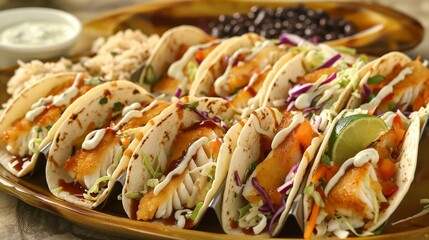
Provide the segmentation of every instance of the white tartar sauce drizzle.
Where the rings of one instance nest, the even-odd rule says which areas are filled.
[[[329,76],[327,75],[322,75],[315,83],[311,88],[304,93],[299,95],[295,101],[295,107],[299,109],[304,109],[310,107],[313,99],[322,94],[326,95],[323,99],[323,100],[327,100],[334,93],[335,89],[332,89],[332,85],[335,84],[336,79],[327,84],[320,86],[324,80],[325,81]],[[321,102],[324,102],[319,100],[317,104],[317,105],[323,103]]]
[[[31,109],[34,109],[39,107],[42,106],[52,103],[53,99],[53,96],[49,96],[45,98],[41,98],[35,103],[31,106]]]
[[[234,63],[240,54],[248,53],[252,53],[252,49],[248,48],[241,48],[236,51],[235,51],[233,55],[229,58],[227,67],[223,74],[216,79],[214,83],[215,91],[218,96],[227,96],[230,92],[231,91],[226,83],[229,75]]]
[[[104,136],[106,132],[106,129],[104,128],[102,129],[95,130],[91,132],[86,136],[84,141],[82,144],[82,149],[88,150],[92,150],[96,148],[96,146],[100,143]]]
[[[406,67],[388,84],[382,88],[379,92],[376,97],[374,97],[369,103],[361,105],[361,109],[369,110],[374,108],[375,107],[380,105],[381,101],[391,93],[393,92],[393,86],[397,84],[405,79],[406,75],[411,74],[414,70],[410,67]]]
[[[66,24],[58,22],[36,21],[31,22],[25,22],[16,24],[9,27],[0,32],[0,43],[7,45],[14,46],[18,45],[23,46],[44,46],[57,43],[62,42],[70,38],[73,33],[73,29]]]
[[[129,112],[133,110],[135,110],[139,108],[141,108],[141,104],[138,102],[134,102],[136,103],[133,103],[124,107],[122,111],[122,116],[124,116]]]
[[[216,44],[220,43],[221,39],[217,39],[204,44],[201,44],[189,47],[181,59],[173,63],[169,68],[167,74],[172,78],[178,80],[183,84],[184,83],[188,80],[185,74],[184,73],[185,66],[189,63],[194,56],[197,51],[202,49],[206,49]]]
[[[373,165],[377,164],[379,157],[378,153],[375,149],[371,148],[370,148],[362,150],[358,153],[357,153],[355,157],[349,159],[343,163],[338,171],[332,178],[328,183],[324,191],[325,196],[328,196],[329,193],[345,173],[349,166],[353,165],[356,167],[360,167],[369,162]]]
[[[251,77],[249,81],[249,83],[247,87],[246,88],[253,85],[255,82],[259,77],[261,75],[270,70],[272,67],[271,65],[267,65],[263,70],[258,73],[254,73]]]
[[[296,114],[298,115],[293,116],[292,121],[288,127],[284,128],[281,130],[275,135],[273,140],[271,144],[271,149],[274,149],[278,147],[290,133],[291,131],[304,121],[304,117],[300,114]]]
[[[261,41],[263,42],[258,41],[255,45],[252,50],[252,53],[245,57],[245,61],[249,61],[251,60],[265,48],[269,46],[271,46],[274,44],[270,41]]]
[[[25,116],[26,119],[31,122],[46,109],[46,106],[41,106],[37,107],[27,112]]]
[[[137,110],[131,110],[112,128],[114,132],[118,131],[121,126],[129,122],[131,119],[136,118],[140,118],[144,115],[143,114],[141,111]]]
[[[31,110],[30,111],[26,113],[25,118],[31,122],[46,109],[48,104],[54,103],[55,106],[60,106],[64,104],[69,104],[71,99],[71,98],[75,97],[78,93],[77,84],[78,84],[82,76],[81,72],[77,74],[72,87],[69,88],[62,94],[55,96],[51,95],[45,98],[41,98],[35,103],[31,106]],[[67,99],[61,99],[65,96],[62,95],[67,95]],[[77,92],[75,93],[74,94],[75,89],[73,88],[77,88]],[[72,90],[68,90],[71,89],[72,88]]]
[[[206,137],[202,137],[190,145],[186,154],[184,158],[176,168],[170,172],[168,174],[163,181],[158,184],[154,189],[153,192],[155,196],[159,194],[159,192],[167,186],[167,185],[175,175],[179,175],[184,171],[185,171],[188,165],[192,158],[202,146],[207,144],[208,142],[208,138]]]

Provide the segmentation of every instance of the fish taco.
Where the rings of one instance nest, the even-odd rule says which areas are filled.
[[[79,73],[65,73],[50,76],[32,84],[22,91],[19,95],[15,97],[2,114],[0,118],[0,138],[2,149],[0,149],[0,161],[3,167],[15,175],[21,177],[31,172],[35,166],[41,149],[50,142],[59,126],[64,120],[65,116],[69,114],[86,96],[79,98],[92,88],[104,82],[104,80]],[[74,101],[78,103],[71,106]]]
[[[322,140],[323,136],[314,129],[301,113],[281,113],[275,108],[262,107],[251,114],[240,134],[231,161],[227,176],[222,208],[222,227],[226,233],[239,235],[274,236],[278,234],[284,225],[293,201],[303,180],[307,167],[312,161]]]
[[[172,105],[164,111],[160,117],[148,131],[135,150],[129,164],[122,196],[123,206],[128,216],[132,219],[157,223],[165,225],[171,225],[181,228],[192,228],[200,221],[211,201],[219,189],[226,175],[231,155],[231,151],[238,136],[237,131],[238,126],[232,128],[227,132],[228,127],[226,123],[236,114],[232,109],[227,101],[217,98],[202,98],[184,97],[176,104]]]
[[[348,108],[360,108],[366,110],[375,115],[384,113],[390,111],[400,110],[405,113],[409,113],[426,107],[429,102],[429,70],[427,67],[427,61],[422,63],[419,58],[414,61],[404,54],[399,52],[391,52],[380,57],[367,64],[359,73],[359,86],[352,95],[348,103]]]
[[[88,92],[89,96],[74,109],[59,128],[55,135],[49,152],[46,170],[46,177],[49,189],[54,195],[69,202],[88,208],[94,208],[104,201],[116,180],[125,170],[134,148],[143,136],[143,132],[150,126],[162,110],[170,104],[159,100],[155,100],[147,91],[135,84],[127,81],[116,81],[101,85]]]
[[[364,236],[373,235],[379,227],[383,225],[398,206],[407,192],[413,179],[417,161],[418,144],[420,135],[420,117],[409,119],[400,112],[388,112],[381,117],[370,115],[364,110],[357,109],[353,111],[342,111],[327,130],[325,137],[309,175],[304,192],[304,208],[305,238],[318,237],[332,237],[345,238],[351,233],[357,236]]]
[[[350,95],[357,85],[358,81],[358,70],[366,63],[363,59],[347,53],[341,53],[327,45],[321,44],[316,46],[312,45],[305,45],[293,48],[291,51],[299,52],[296,56],[281,67],[271,81],[265,84],[263,94],[261,106],[275,107],[283,111],[300,111],[313,122],[324,122],[319,128],[323,131],[330,122],[325,119],[329,112],[333,117],[345,107]]]
[[[292,53],[287,53],[287,45],[275,44],[273,41],[267,40],[255,34],[251,33],[242,36],[222,48],[218,55],[213,57],[209,67],[200,71],[196,83],[191,87],[190,95],[201,96],[221,97],[231,102],[234,107],[241,111],[247,110],[247,114],[260,106],[260,97],[263,91],[263,85],[270,81],[280,67],[291,59],[295,55]]]
[[[215,39],[200,29],[192,26],[181,26],[169,30],[163,34],[159,42],[152,55],[150,56],[142,73],[139,83],[152,92],[159,94],[165,94],[169,97],[174,96],[180,97],[188,94],[191,85],[194,80],[198,70],[203,63],[211,60],[206,60],[212,52],[216,50],[223,40]]]

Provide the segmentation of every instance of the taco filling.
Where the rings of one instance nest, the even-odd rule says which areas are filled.
[[[314,114],[318,115],[322,109],[333,109],[337,110],[340,98],[348,85],[358,81],[358,71],[365,63],[362,59],[351,56],[352,55],[341,54],[328,46],[322,44],[317,47],[312,47],[308,49],[302,46],[305,52],[301,56],[294,59],[295,61],[300,59],[304,75],[299,76],[295,79],[288,80],[293,84],[289,89],[286,98],[277,99],[273,101],[273,106],[278,107],[282,110],[291,111],[299,111],[310,118]]]
[[[64,169],[68,172],[69,176],[75,181],[72,183],[83,191],[79,194],[75,194],[75,196],[82,197],[89,200],[96,200],[106,186],[118,164],[120,159],[140,128],[146,125],[151,119],[159,114],[164,109],[170,105],[166,102],[160,101],[154,101],[150,104],[147,102],[136,102],[126,106],[120,102],[116,102],[113,107],[110,119],[103,127],[92,131],[86,134],[82,137],[81,144],[75,144],[72,155],[67,160],[64,165]]]
[[[397,180],[393,177],[397,167],[396,165],[406,130],[399,114],[391,114],[388,124],[392,124],[388,130],[382,133],[376,140],[360,151],[353,157],[342,163],[337,163],[331,158],[329,150],[324,154],[311,179],[311,183],[305,190],[305,194],[311,196],[314,202],[306,226],[304,237],[308,239],[313,235],[313,231],[316,230],[316,237],[329,236],[335,236],[339,238],[346,238],[350,231],[357,236],[373,235],[373,233],[364,230],[365,225],[370,222],[377,224],[380,215],[389,205],[389,199],[398,189]]]
[[[243,196],[247,203],[238,209],[239,213],[237,219],[230,224],[242,228],[244,232],[250,231],[254,234],[259,234],[264,231],[269,231],[270,236],[278,219],[285,208],[285,203],[291,189],[294,184],[294,177],[305,151],[311,144],[313,138],[320,136],[313,129],[308,120],[304,118],[301,114],[293,115],[291,113],[285,112],[281,122],[273,135],[269,134],[265,135],[261,132],[261,155],[257,161],[252,163],[246,170],[245,178],[241,180],[236,172],[235,183],[240,190],[240,194]]]
[[[136,151],[135,155],[138,154],[139,161],[143,161],[145,167],[150,174],[149,179],[145,182],[143,191],[136,193],[126,193],[125,197],[132,198],[133,204],[137,205],[135,210],[131,214],[131,218],[143,221],[151,221],[156,220],[161,221],[168,225],[174,225],[180,228],[191,228],[194,224],[193,222],[196,218],[200,209],[204,202],[207,194],[210,190],[214,181],[218,155],[226,130],[212,119],[202,119],[200,114],[197,114],[200,120],[187,127],[182,125],[173,140],[171,150],[167,150],[162,146],[159,154],[153,162],[144,151]],[[192,108],[192,106],[184,105],[179,106],[178,111],[182,112],[184,108]]]
[[[426,107],[429,102],[429,69],[427,69],[427,62],[421,63],[419,59],[411,61],[403,66],[396,64],[391,72],[385,76],[379,75],[370,76],[370,72],[364,77],[362,89],[360,93],[363,101],[361,108],[368,110],[372,113],[377,114],[381,114],[390,111],[400,110],[406,112],[418,111],[422,107]]]
[[[224,97],[230,100],[235,107],[244,108],[247,104],[248,100],[255,96],[260,89],[265,78],[277,60],[287,52],[284,46],[277,46],[270,41],[258,41],[253,48],[240,48],[231,56],[226,61],[227,65],[223,74],[216,79],[214,84],[214,88],[209,91],[210,96],[217,96]]]
[[[13,156],[9,163],[15,170],[20,171],[26,167],[30,162],[32,155],[40,151],[39,146],[42,141],[47,135],[53,124],[60,118],[62,114],[71,103],[79,97],[95,86],[102,83],[100,79],[91,78],[81,74],[77,74],[75,78],[51,90],[47,97],[40,99],[32,105],[30,111],[27,112],[24,117],[14,122],[10,128],[1,133],[1,139],[5,144],[7,152]]]
[[[200,44],[188,47],[181,45],[177,54],[175,57],[176,61],[170,65],[167,72],[153,88],[153,90],[159,93],[166,93],[172,95],[176,92],[176,97],[180,98],[180,97],[188,94],[191,85],[194,80],[196,72],[199,66],[202,62],[221,42],[221,40],[215,39],[211,39],[206,43]]]

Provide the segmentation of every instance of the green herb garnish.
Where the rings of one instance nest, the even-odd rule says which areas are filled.
[[[34,127],[34,129],[37,133],[41,133],[42,131],[42,127],[38,126]]]
[[[240,208],[238,208],[239,215],[237,220],[238,220],[245,216],[245,215],[249,210],[251,208],[250,204],[245,205],[244,207]]]
[[[104,97],[99,100],[99,104],[103,105],[107,103],[108,103],[108,99],[105,97]]]
[[[116,112],[121,111],[123,109],[124,105],[123,103],[119,102],[115,102],[113,106],[113,111]]]
[[[246,172],[246,179],[248,179],[255,169],[257,165],[257,161],[254,161],[247,167]]]
[[[383,78],[385,77],[380,75],[376,75],[374,76],[369,78],[367,82],[369,84],[377,84],[383,82],[385,78]]]
[[[203,204],[203,202],[198,202],[195,207],[190,216],[189,219],[194,220],[195,220]]]
[[[45,128],[49,131],[52,127],[52,125],[49,125],[45,126]]]
[[[373,100],[371,99],[373,99],[377,96],[376,95],[375,93],[370,93],[369,97],[368,98],[369,102]]]
[[[321,157],[321,162],[327,165],[329,165],[331,161],[331,159],[327,154],[323,154],[322,159]]]
[[[190,110],[194,110],[198,107],[199,103],[200,102],[192,102],[194,103],[185,104],[184,103],[182,108],[185,109],[189,108]]]

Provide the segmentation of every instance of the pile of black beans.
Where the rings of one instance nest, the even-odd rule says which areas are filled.
[[[342,18],[333,18],[325,11],[320,9],[316,10],[310,9],[302,5],[291,7],[266,8],[256,6],[252,7],[248,13],[235,13],[231,16],[224,15],[220,15],[217,20],[210,22],[208,26],[210,30],[210,34],[218,38],[224,38],[241,35],[248,32],[254,32],[266,38],[274,39],[279,37],[283,33],[292,33],[300,36],[307,40],[321,42],[338,39],[355,34],[356,30],[355,24]]]

